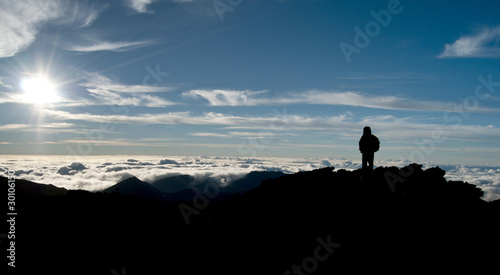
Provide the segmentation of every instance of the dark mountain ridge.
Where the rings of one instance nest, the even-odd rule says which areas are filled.
[[[164,193],[168,194],[173,193],[177,193],[187,189],[191,189],[195,181],[194,177],[190,175],[177,175],[155,180],[154,182],[150,183]]]
[[[62,196],[25,196],[19,192],[17,201],[20,220],[17,225],[19,239],[17,247],[19,269],[36,267],[39,272],[97,274],[106,274],[126,267],[126,274],[167,274],[171,273],[194,274],[206,273],[231,274],[352,274],[363,272],[407,273],[412,272],[481,272],[495,270],[498,257],[500,201],[486,202],[481,199],[482,191],[476,186],[463,182],[447,181],[441,168],[422,169],[421,165],[413,164],[404,168],[380,167],[367,176],[358,171],[334,171],[333,167],[288,175],[264,181],[260,186],[222,201],[193,201],[178,202],[149,200],[136,196],[125,196],[118,193],[96,193],[70,190]],[[187,225],[184,213],[179,210],[181,205],[192,208]],[[2,186],[6,186],[6,179],[2,178]]]
[[[165,194],[150,184],[146,182],[140,180],[135,176],[124,180],[102,191],[102,192],[107,193],[111,193],[116,192],[123,195],[135,195],[142,198],[146,199],[155,200],[165,200]]]
[[[106,193],[116,192],[128,196],[134,195],[142,198],[155,200],[184,201],[191,201],[197,192],[204,193],[206,189],[217,185],[218,193],[216,197],[210,199],[219,201],[239,193],[243,193],[256,187],[261,185],[262,181],[279,177],[285,175],[283,172],[253,171],[231,182],[226,186],[221,186],[214,177],[207,177],[200,179],[190,175],[175,175],[155,180],[150,184],[146,182],[142,181],[135,177],[128,178],[102,191]]]

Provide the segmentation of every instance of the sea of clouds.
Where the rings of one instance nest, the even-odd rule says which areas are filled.
[[[302,171],[308,171],[324,167],[334,166],[337,170],[341,169],[352,170],[360,168],[361,163],[344,159],[307,159],[285,158],[252,158],[230,157],[194,156],[172,156],[168,157],[152,156],[89,156],[85,157],[63,156],[3,156],[0,162],[0,173],[6,174],[8,170],[14,170],[17,178],[24,179],[40,183],[51,184],[69,189],[82,189],[90,191],[99,191],[111,186],[124,179],[135,176],[144,181],[151,182],[166,177],[183,174],[191,175],[200,180],[210,177],[216,180],[222,187],[233,181],[253,171],[279,171],[287,174]],[[439,166],[446,171],[446,179],[451,180],[462,180],[479,186],[486,194],[482,198],[488,201],[500,199],[500,167],[489,167],[454,165],[445,165],[425,164],[424,169]],[[402,167],[408,164],[401,161],[379,161],[378,166],[393,166]]]

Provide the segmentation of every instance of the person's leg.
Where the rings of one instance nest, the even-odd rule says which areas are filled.
[[[369,154],[365,153],[362,153],[362,168],[364,171],[367,167],[368,161],[367,155]]]
[[[371,170],[373,170],[374,164],[373,166],[374,158],[374,153],[369,153],[371,154],[367,154],[368,169]]]

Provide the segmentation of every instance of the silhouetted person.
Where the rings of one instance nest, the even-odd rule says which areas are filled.
[[[380,142],[378,138],[374,135],[372,135],[370,127],[366,126],[363,130],[363,134],[359,142],[359,149],[362,154],[362,167],[363,171],[369,171],[373,170],[374,153],[379,150]]]

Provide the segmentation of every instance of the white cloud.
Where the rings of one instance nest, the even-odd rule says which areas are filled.
[[[67,131],[73,131],[73,129],[69,129],[69,128],[74,126],[74,124],[70,123],[46,123],[37,125],[27,124],[10,124],[0,125],[0,131],[43,131],[47,132],[48,131],[55,130],[60,131],[62,128],[63,132],[66,128]]]
[[[149,182],[169,176],[183,174],[191,175],[198,178],[205,178],[209,176],[226,184],[227,179],[236,179],[238,175],[242,175],[254,171],[281,171],[287,173],[295,173],[301,171],[308,171],[328,166],[333,166],[338,170],[342,169],[351,170],[359,168],[361,162],[344,159],[286,158],[257,158],[194,156],[168,156],[168,161],[163,164],[159,164],[166,157],[158,156],[135,156],[7,156],[0,160],[0,167],[6,167],[10,170],[19,171],[19,178],[71,189],[80,189],[95,191],[104,189],[127,177],[135,176],[142,180]],[[447,170],[446,179],[453,180],[465,181],[479,186],[485,193],[484,199],[489,201],[500,198],[500,167],[449,166]],[[378,162],[379,166],[395,166],[402,167],[408,163],[393,161]],[[427,168],[436,166],[426,164]]]
[[[63,6],[63,15],[55,21],[57,24],[66,25],[76,25],[77,27],[84,28],[90,26],[97,19],[101,12],[102,12],[110,6],[102,1],[97,2],[81,1],[76,1],[58,0],[59,5]]]
[[[389,140],[401,140],[432,137],[432,131],[439,130],[445,133],[448,140],[460,140],[482,142],[497,142],[500,134],[500,129],[491,125],[486,126],[474,125],[454,125],[421,123],[411,117],[399,118],[391,116],[379,116],[367,117],[355,122],[352,117],[344,115],[325,117],[311,117],[295,115],[275,116],[239,116],[210,112],[199,115],[194,115],[190,112],[174,112],[155,114],[141,114],[136,116],[124,115],[98,115],[87,113],[74,113],[47,109],[40,112],[45,116],[61,120],[77,120],[91,122],[160,124],[169,125],[219,125],[234,129],[253,129],[268,130],[268,132],[313,130],[323,130],[336,131],[340,135],[349,138],[353,135],[357,136],[364,125],[371,125],[380,135]]]
[[[144,94],[139,94],[131,96],[125,96],[122,94],[111,90],[97,89],[86,89],[99,101],[90,103],[86,102],[81,102],[83,103],[79,105],[111,105],[134,106],[159,107],[164,107],[177,104],[172,102],[156,96]]]
[[[144,93],[150,93],[165,92],[173,90],[171,87],[154,86],[146,85],[127,85],[118,83],[102,75],[95,73],[91,74],[87,74],[85,82],[80,84],[80,86],[85,87],[90,94],[99,101],[90,103],[92,104],[97,105],[126,105],[135,106],[158,107],[163,107],[178,104],[153,95],[147,94]],[[82,105],[89,105],[88,101],[82,101]]]
[[[94,42],[90,45],[77,45],[65,46],[64,48],[69,51],[84,52],[90,52],[107,51],[120,52],[134,50],[138,48],[150,45],[154,42],[150,40],[140,41],[120,42],[116,42],[98,41]]]
[[[153,11],[148,10],[148,6],[154,2],[158,1],[156,0],[125,0],[128,6],[139,13],[153,13]],[[172,2],[177,3],[190,3],[194,1],[192,0],[172,0]]]
[[[148,5],[149,5],[157,0],[126,0],[129,7],[140,13],[153,13],[150,11],[148,11]]]
[[[2,33],[2,38],[0,41],[0,57],[10,57],[30,46],[34,41],[41,27],[50,22],[57,24],[66,24],[73,25],[77,27],[85,27],[90,25],[93,21],[97,19],[98,15],[106,6],[99,4],[83,4],[79,2],[71,1],[54,0],[40,1],[31,0],[25,1],[5,0],[0,2],[0,33]]]
[[[0,33],[2,33],[2,38],[0,41],[0,57],[9,57],[26,48],[34,41],[40,25],[45,23],[50,20],[57,18],[61,16],[61,8],[58,2],[54,1],[48,1],[46,7],[51,7],[51,12],[47,13],[38,3],[37,1],[12,1],[2,1],[0,5]]]
[[[21,129],[25,129],[29,127],[31,125],[25,124],[6,124],[4,125],[0,125],[0,131],[8,131]]]
[[[227,129],[246,129],[259,130],[259,132],[250,133],[246,132],[236,132],[208,134],[195,133],[194,136],[224,135],[228,134],[232,136],[261,136],[269,134],[289,133],[293,131],[326,131],[330,134],[342,139],[351,139],[359,137],[359,132],[364,126],[369,125],[376,130],[376,135],[387,141],[398,143],[407,143],[417,139],[426,140],[433,137],[433,133],[438,132],[442,133],[442,141],[460,141],[475,142],[479,144],[486,142],[491,143],[499,143],[500,128],[490,125],[485,126],[479,125],[452,125],[422,122],[415,118],[409,117],[398,118],[391,116],[374,116],[357,119],[349,115],[342,115],[326,117],[313,117],[294,115],[288,115],[276,116],[272,114],[265,116],[238,116],[211,112],[200,114],[194,114],[190,112],[174,112],[153,114],[127,115],[99,115],[87,113],[72,113],[65,111],[47,109],[40,112],[45,116],[62,121],[83,121],[99,123],[132,123],[170,125],[202,125],[223,126]],[[309,133],[317,136],[319,132]]]
[[[271,136],[275,136],[277,134],[270,132],[235,132],[233,131],[226,134],[217,133],[199,132],[190,133],[191,136],[204,137],[210,137],[229,138],[239,137],[254,138],[266,138]]]
[[[41,183],[51,184],[70,189],[83,189],[91,191],[102,190],[116,183],[126,177],[134,175],[143,180],[151,182],[155,179],[162,178],[173,175],[185,174],[200,178],[211,177],[227,184],[226,179],[236,179],[238,175],[242,175],[254,171],[281,171],[287,173],[293,173],[315,169],[323,166],[320,159],[301,160],[290,158],[264,158],[254,159],[234,157],[182,156],[169,156],[168,160],[160,156],[97,156],[93,157],[81,156],[9,156],[7,161],[0,161],[0,167],[7,167],[11,170],[18,171],[32,171],[28,173],[23,173],[21,178]],[[331,162],[336,165],[347,161]]]
[[[79,1],[50,0],[46,1],[39,1],[31,0],[25,1],[5,0],[0,3],[0,31],[2,35],[0,42],[0,57],[7,57],[14,56],[16,53],[25,49],[33,43],[41,28],[49,23],[80,28],[84,28],[90,26],[98,17],[101,12],[106,9],[109,5],[105,3],[91,3]],[[88,41],[86,45],[67,45],[63,47],[67,50],[81,52],[110,51],[118,52],[131,50],[150,45],[154,41],[125,41],[113,42],[98,40]],[[146,11],[146,7],[151,1],[130,1],[134,3],[133,6]]]
[[[229,138],[233,136],[227,134],[213,133],[200,132],[190,133],[191,136],[204,137],[214,137],[225,138]]]
[[[452,110],[453,102],[426,101],[395,96],[384,96],[354,92],[332,91],[330,92],[313,90],[297,93],[289,93],[283,96],[273,96],[264,97],[265,91],[246,91],[224,90],[192,90],[182,94],[184,98],[203,99],[208,101],[211,106],[247,106],[270,105],[302,104],[325,105],[336,105],[393,110],[420,111],[436,111],[443,112]],[[480,107],[473,112],[499,112],[500,110]]]
[[[168,143],[164,142],[166,139],[161,140],[162,142],[145,142],[132,140],[122,139],[109,139],[105,140],[97,139],[93,139],[91,142],[93,146],[107,146],[130,147],[165,147],[174,145],[176,144]],[[73,139],[63,140],[58,143],[62,144],[88,144],[90,139]],[[195,145],[189,145],[192,146],[197,146]]]
[[[63,175],[75,175],[75,174],[84,170],[89,169],[83,165],[83,164],[79,162],[75,162],[68,166],[60,167],[57,172],[58,174]]]
[[[256,133],[258,132],[230,132],[231,135],[235,136],[252,137],[262,137],[273,136],[277,134],[270,132],[262,132]]]
[[[443,52],[437,58],[500,58],[500,26],[496,27],[492,28],[485,27],[473,34],[460,37],[458,40],[451,44],[446,44]]]
[[[396,110],[425,111],[442,111],[449,110],[452,105],[451,103],[423,101],[394,96],[384,96],[356,93],[358,92],[329,92],[312,90],[307,92],[294,94],[293,93],[289,99],[282,99],[282,101],[293,103],[320,104],[333,105],[339,105],[370,108]]]
[[[73,113],[62,111],[45,109],[41,111],[43,115],[57,119],[66,120],[77,120],[93,122],[130,123],[159,124],[164,124],[168,125],[175,124],[200,125],[216,125],[229,126],[234,125],[266,128],[275,131],[290,129],[330,129],[335,126],[347,125],[346,117],[344,115],[328,117],[316,117],[312,118],[298,115],[279,117],[274,116],[266,117],[250,117],[230,115],[212,112],[205,113],[201,115],[194,115],[190,112],[174,112],[155,114],[142,114],[137,116],[115,115],[98,115],[87,113]]]
[[[500,168],[496,167],[464,166],[457,166],[447,171],[446,177],[448,180],[463,181],[471,183],[476,185],[482,189],[485,193],[483,199],[490,201],[500,199]]]
[[[183,93],[183,96],[187,98],[192,98],[196,99],[201,98],[207,100],[211,106],[247,106],[262,105],[266,103],[254,97],[258,95],[266,92],[264,91],[247,91],[225,90],[216,89],[214,90],[193,90]]]
[[[139,93],[164,92],[171,91],[174,89],[170,87],[155,86],[143,85],[128,85],[117,83],[109,78],[100,74],[96,73],[85,73],[86,82],[80,84],[80,86],[91,88],[106,90],[109,90],[122,93]]]
[[[1,76],[0,79],[0,87],[2,87],[9,90],[13,90],[13,87],[12,86],[7,84],[3,82],[3,78]]]

